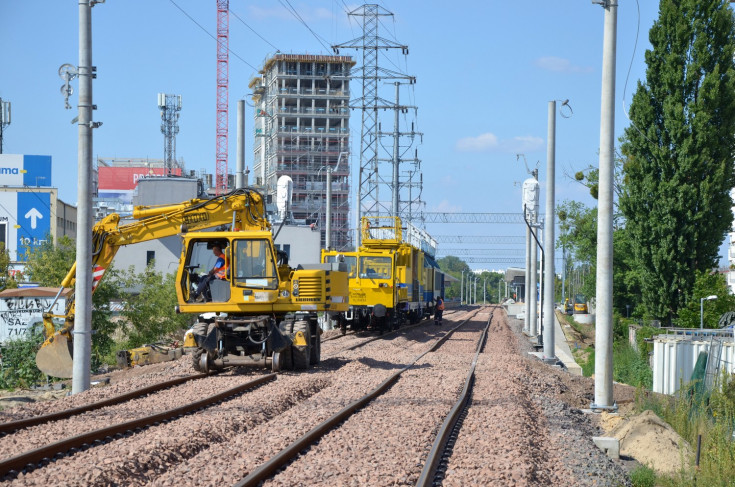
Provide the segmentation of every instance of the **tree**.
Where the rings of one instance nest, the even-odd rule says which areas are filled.
[[[733,219],[729,191],[735,184],[731,158],[735,150],[735,69],[732,62],[735,49],[735,22],[726,0],[661,0],[659,10],[659,17],[648,34],[653,48],[646,52],[646,82],[639,82],[630,107],[631,124],[625,131],[622,148],[624,159],[625,184],[620,199],[620,207],[625,216],[640,277],[642,300],[650,315],[670,322],[691,299],[696,270],[705,271],[715,266],[719,247]]]
[[[692,296],[686,307],[680,310],[678,326],[692,328],[698,328],[700,324],[700,311],[703,311],[704,328],[717,328],[720,316],[727,312],[735,311],[735,295],[731,294],[724,275],[717,272],[705,272],[697,271]],[[700,299],[712,295],[717,295],[717,300],[707,302],[700,308],[701,303]]]
[[[192,320],[191,315],[176,313],[175,309],[177,302],[175,287],[175,274],[164,274],[154,271],[151,265],[145,271],[139,274],[134,274],[131,269],[125,277],[125,281],[129,287],[140,287],[140,293],[129,295],[122,315],[129,323],[124,327],[127,335],[127,348],[132,348],[159,341],[167,336],[189,328]]]
[[[0,290],[16,288],[18,287],[17,282],[9,273],[10,264],[11,260],[7,249],[4,243],[0,242]]]
[[[462,279],[462,270],[465,276],[470,272],[470,268],[467,263],[455,256],[447,256],[437,260],[441,270],[450,275],[458,279]],[[461,282],[454,282],[445,288],[445,298],[459,298],[461,290]]]

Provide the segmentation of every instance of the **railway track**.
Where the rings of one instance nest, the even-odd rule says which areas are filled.
[[[268,374],[227,390],[173,409],[91,431],[55,442],[45,446],[28,451],[4,460],[0,461],[0,477],[10,480],[16,477],[21,471],[27,473],[39,467],[45,466],[68,453],[73,454],[80,450],[112,441],[151,425],[157,425],[206,408],[243,393],[248,390],[275,379],[277,374]],[[78,408],[61,412],[48,416],[45,422],[52,421],[51,416],[61,420],[82,413],[76,410],[82,409],[91,410],[103,407],[98,403],[91,408]],[[102,401],[102,403],[112,403],[116,404],[142,396],[133,392],[123,399],[117,398],[113,401]],[[159,390],[164,386],[171,386],[170,382],[177,381],[170,381],[149,389]],[[188,377],[178,381],[179,383],[199,377]],[[64,413],[71,414],[66,417]]]
[[[342,391],[346,383],[353,381],[373,385],[360,387],[365,392],[386,381],[386,392],[394,388],[387,379],[385,356],[396,358],[390,368],[404,368],[419,351],[426,357],[428,343],[435,343],[434,349],[441,348],[447,339],[460,328],[446,320],[444,326],[436,327],[428,320],[414,327],[403,327],[394,336],[386,335],[361,347],[339,352],[324,360],[321,367],[304,372],[284,373],[248,394],[238,393],[236,388],[227,389],[212,405],[198,404],[199,410],[193,413],[170,411],[171,419],[156,414],[137,423],[125,422],[113,425],[120,430],[95,431],[96,438],[83,433],[66,439],[58,445],[47,445],[8,459],[0,471],[6,480],[17,478],[24,485],[46,485],[64,471],[69,478],[81,479],[69,485],[106,485],[129,482],[140,483],[152,482],[158,485],[174,485],[196,472],[197,478],[209,479],[204,484],[216,485],[231,484],[251,472],[268,457],[264,456],[273,442],[287,445],[294,442],[293,432],[306,431],[327,420],[331,413],[354,401]],[[313,415],[314,404],[341,404],[326,415]],[[481,310],[457,313],[463,319]],[[255,438],[266,439],[271,435],[271,440],[253,442]],[[281,436],[284,432],[290,439],[284,442]],[[45,426],[28,427],[37,431]],[[225,377],[230,381],[244,378]],[[189,380],[193,385],[201,382]],[[429,366],[423,363],[418,369]]]
[[[234,485],[238,487],[255,486],[268,479],[292,462],[301,452],[322,439],[326,435],[377,398],[384,394],[397,382],[401,375],[410,370],[423,358],[428,354],[437,350],[458,330],[470,321],[481,309],[476,309],[469,312],[467,317],[460,324],[455,326],[439,338],[435,340],[432,346],[416,357],[408,364],[390,376],[371,391],[354,401],[311,429],[305,434],[265,462]],[[481,341],[484,341],[485,332]]]

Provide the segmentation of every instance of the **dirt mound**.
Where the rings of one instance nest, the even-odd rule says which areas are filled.
[[[620,455],[631,457],[643,464],[647,465],[659,473],[672,474],[681,470],[682,462],[688,463],[692,456],[692,448],[673,428],[662,420],[652,411],[648,410],[621,423],[610,432],[610,436],[620,439]]]

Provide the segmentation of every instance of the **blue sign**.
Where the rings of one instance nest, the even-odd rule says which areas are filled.
[[[23,175],[23,186],[44,187],[52,187],[51,172],[51,156],[35,155],[23,155],[23,168],[25,172]]]
[[[17,223],[20,227],[17,232],[17,252],[18,260],[27,260],[26,252],[28,248],[33,249],[43,244],[50,235],[50,193],[24,192],[19,192],[17,195],[18,199],[17,206],[18,211],[17,216]]]

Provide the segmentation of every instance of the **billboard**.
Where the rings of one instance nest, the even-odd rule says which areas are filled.
[[[9,186],[48,187],[52,187],[51,166],[51,156],[35,155],[0,154],[0,186]]]
[[[98,166],[98,173],[99,182],[98,191],[98,197],[105,198],[118,199],[128,204],[132,203],[133,195],[139,179],[150,177],[161,177],[166,176],[166,169],[162,167],[150,167],[145,166],[137,167],[128,167]],[[181,168],[171,168],[171,174],[175,176],[181,176],[182,172]]]
[[[51,232],[51,196],[50,192],[34,191],[9,191],[0,193],[0,241],[5,242],[9,251],[11,260],[25,261],[27,257],[26,252],[28,248],[32,249],[45,243],[46,239]]]

